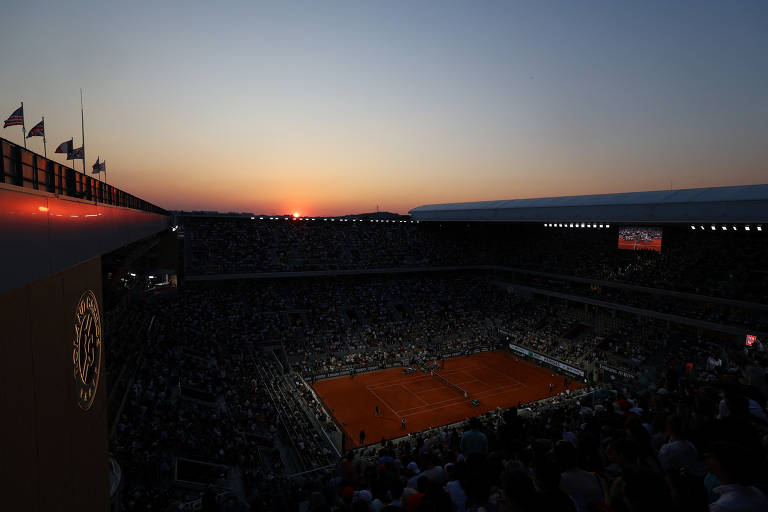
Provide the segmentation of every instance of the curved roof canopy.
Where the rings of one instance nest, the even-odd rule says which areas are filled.
[[[507,200],[423,205],[409,211],[415,220],[452,221],[497,221],[520,222],[581,221],[649,223],[685,223],[689,222],[732,223],[760,223],[768,221],[768,184],[755,185],[671,190]]]

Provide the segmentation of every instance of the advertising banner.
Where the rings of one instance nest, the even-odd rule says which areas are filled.
[[[583,370],[549,357],[527,348],[521,347],[512,343],[509,343],[509,348],[514,352],[524,357],[530,358],[537,361],[543,362],[564,371],[580,377],[584,377],[585,373]]]

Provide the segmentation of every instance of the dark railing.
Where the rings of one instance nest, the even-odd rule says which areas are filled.
[[[67,166],[46,158],[5,139],[0,138],[1,153],[0,164],[0,182],[21,187],[45,191],[51,193],[109,205],[131,208],[155,213],[166,214],[164,209],[132,195]]]

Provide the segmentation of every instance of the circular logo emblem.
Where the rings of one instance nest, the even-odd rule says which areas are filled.
[[[90,289],[83,293],[78,302],[75,315],[73,350],[73,361],[76,399],[79,407],[85,411],[89,410],[93,403],[98,385],[101,367],[102,338],[100,312],[96,297]]]

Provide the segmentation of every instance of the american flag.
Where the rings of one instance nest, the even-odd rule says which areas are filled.
[[[42,120],[32,128],[28,131],[27,138],[34,136],[45,136],[44,129],[44,120]]]
[[[5,119],[4,128],[6,128],[10,126],[23,125],[24,120],[23,117],[23,106],[14,111],[6,120]]]

